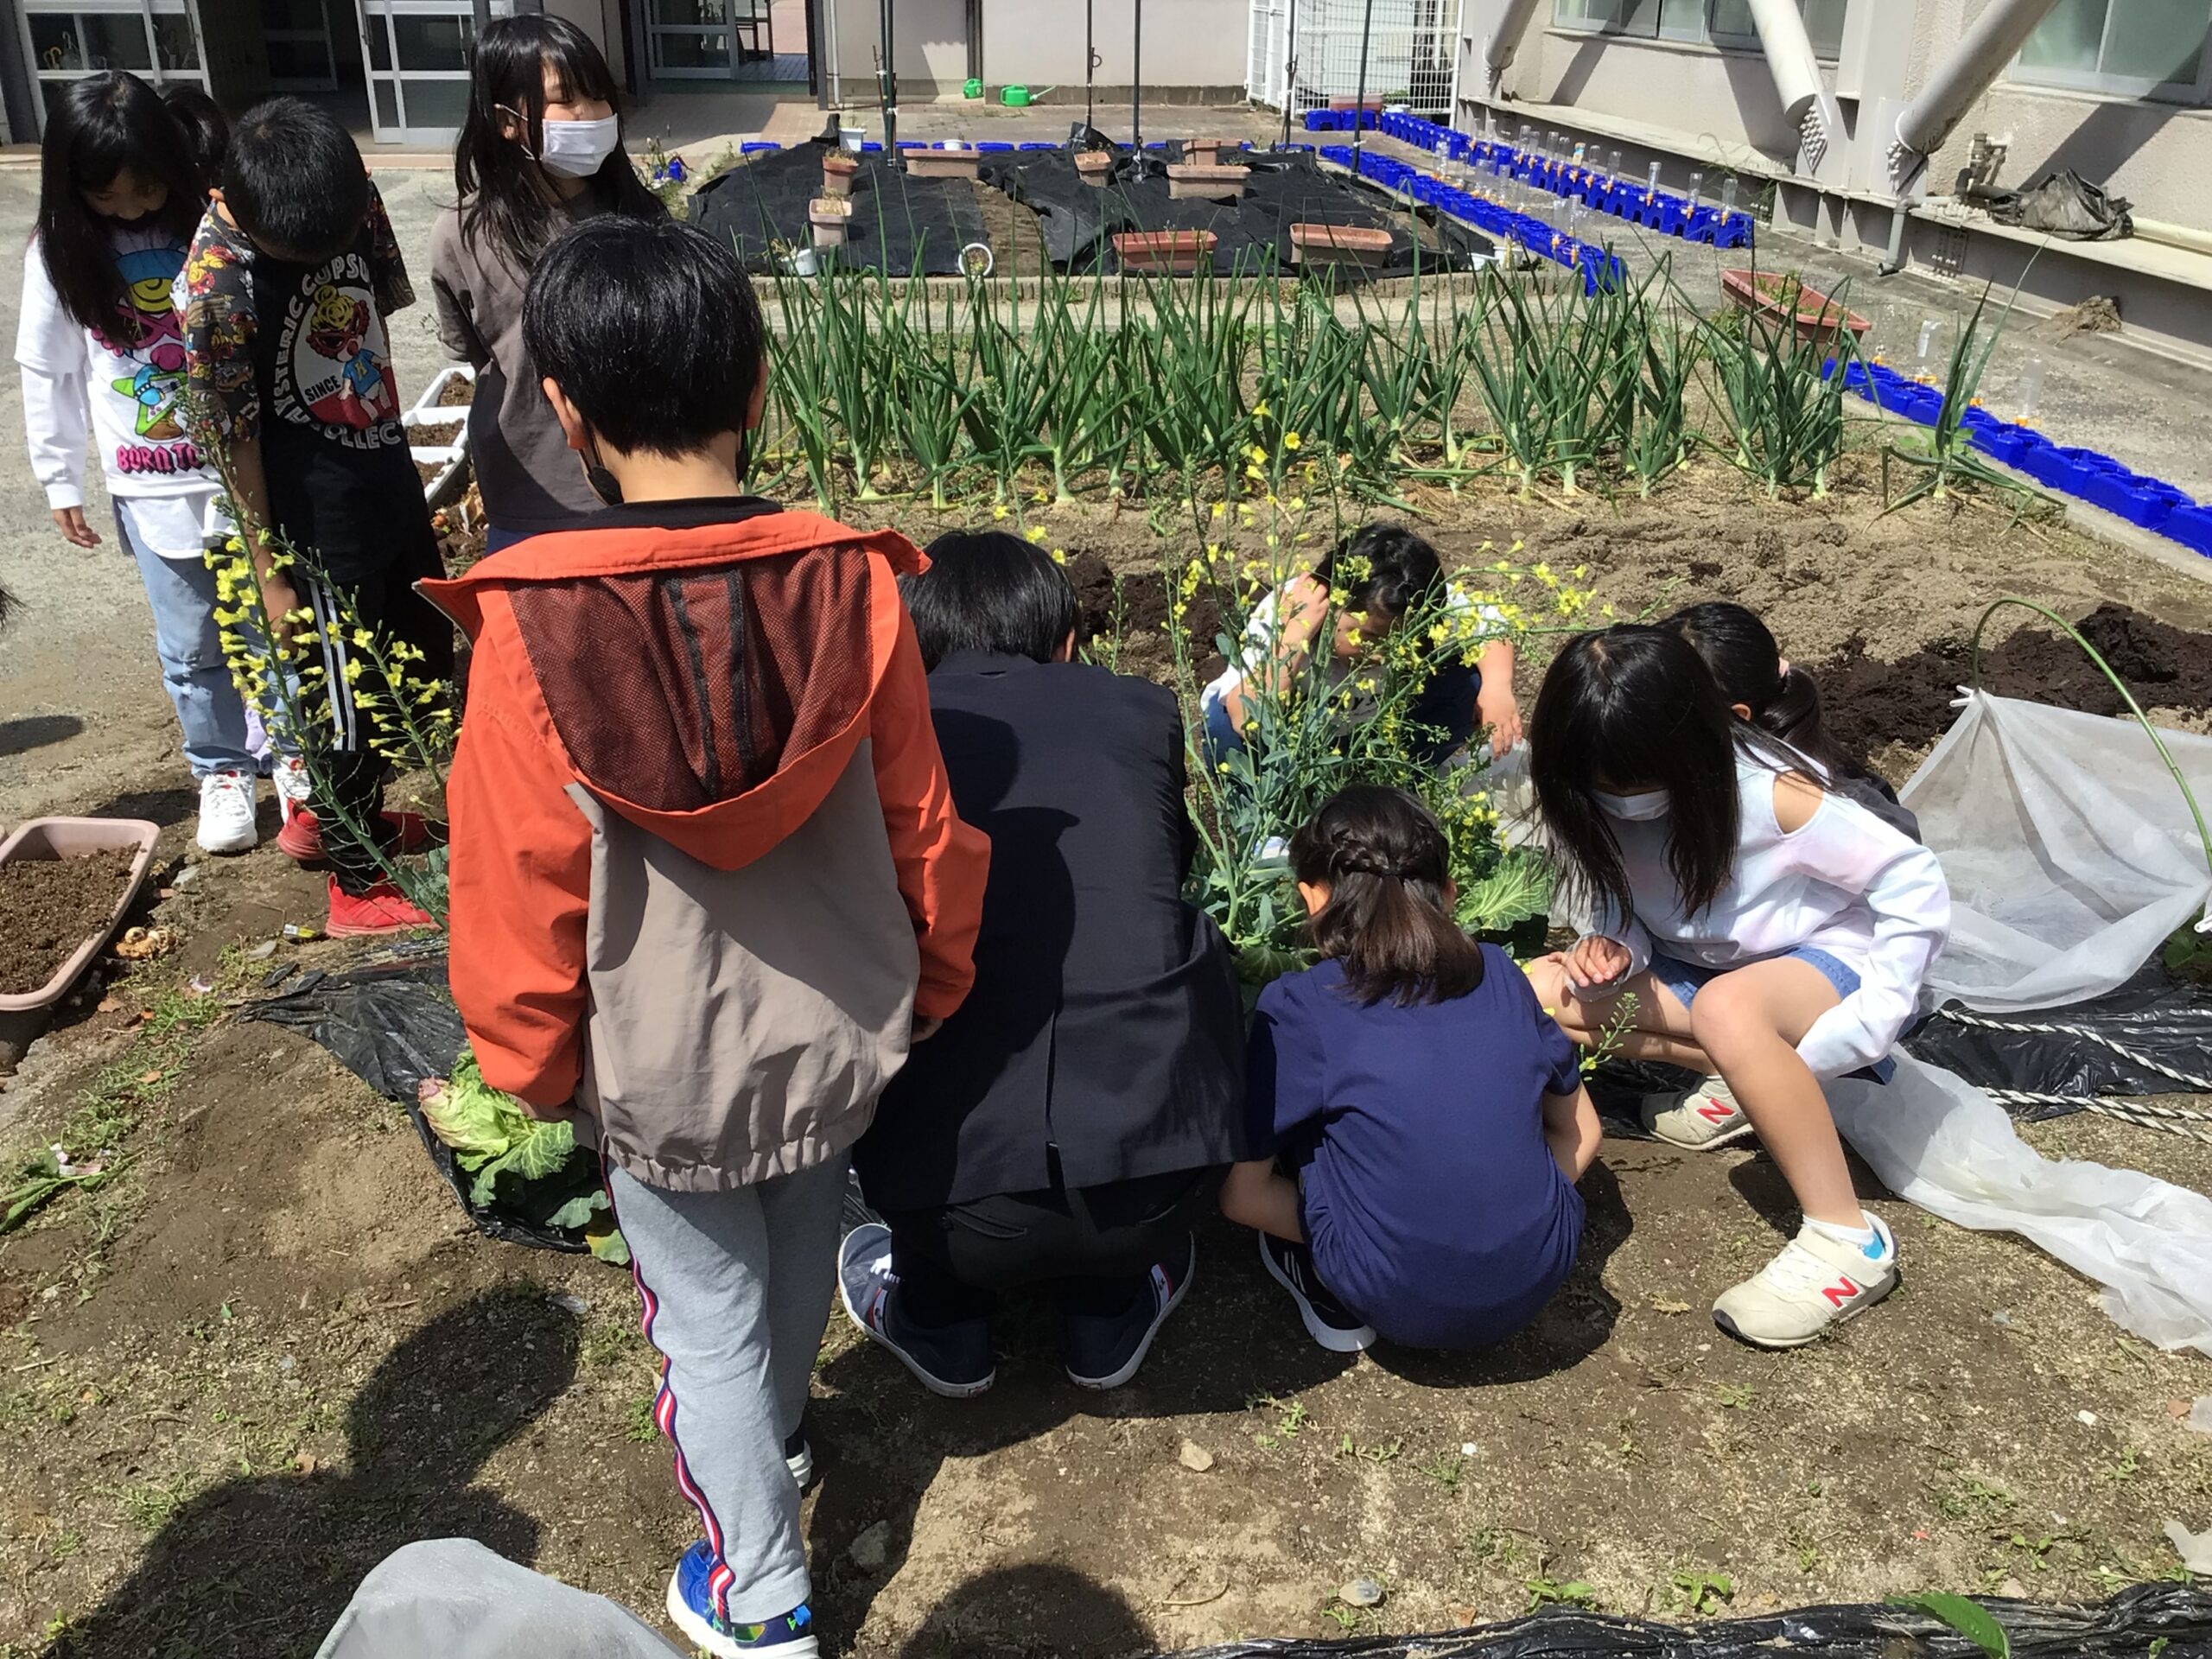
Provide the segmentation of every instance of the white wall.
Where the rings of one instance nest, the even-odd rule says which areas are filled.
[[[1142,80],[1151,87],[1242,88],[1244,83],[1249,0],[1149,0],[1143,11]],[[993,87],[1008,83],[1081,87],[1084,80],[1085,22],[1082,0],[983,0],[984,78]],[[1095,40],[1100,60],[1095,79],[1099,86],[1125,87],[1133,83],[1133,0],[1093,0]]]
[[[957,90],[967,76],[966,10],[963,0],[896,0],[893,68],[904,82],[913,82],[919,92],[931,86]],[[879,0],[823,0],[824,6],[836,6],[841,70],[849,104],[874,101],[875,50],[881,38]]]

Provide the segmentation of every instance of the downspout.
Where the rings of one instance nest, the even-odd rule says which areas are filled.
[[[827,92],[830,108],[842,112],[844,105],[842,81],[842,60],[837,15],[842,0],[820,0],[821,12],[826,25],[826,53],[828,62]]]
[[[1506,0],[1497,23],[1484,41],[1483,49],[1487,99],[1493,102],[1500,99],[1504,74],[1514,61],[1519,47],[1536,13],[1541,0]]]
[[[1841,137],[1840,111],[1822,81],[1818,62],[1796,0],[1748,0],[1762,49],[1787,119],[1797,127],[1808,171],[1817,171],[1831,144]]]
[[[1916,181],[1929,156],[1940,145],[2054,7],[2057,0],[1992,0],[1959,41],[1951,55],[1937,66],[1920,91],[1898,115],[1887,156],[1891,183],[1901,194]]]

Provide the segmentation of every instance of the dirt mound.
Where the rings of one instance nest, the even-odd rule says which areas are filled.
[[[1876,753],[1891,742],[1910,747],[1931,742],[1953,723],[1952,702],[1971,673],[1969,645],[1964,638],[1937,639],[1897,662],[1882,662],[1868,655],[1864,637],[1853,635],[1834,657],[1815,665],[1830,733],[1854,753]],[[2147,708],[2212,710],[2212,635],[2171,627],[2123,606],[2102,605],[2076,626]],[[2072,639],[2032,620],[1983,654],[1981,681],[1993,694],[2113,717],[2126,711],[2113,685]]]
[[[1113,638],[1118,626],[1123,649],[1123,667],[1129,671],[1147,671],[1166,665],[1169,648],[1164,634],[1170,608],[1166,581],[1157,568],[1116,572],[1099,553],[1087,550],[1071,555],[1065,568],[1077,592],[1080,609],[1077,644]],[[1221,659],[1212,645],[1221,626],[1218,606],[1202,593],[1192,599],[1185,619],[1202,680],[1219,672]],[[1120,582],[1117,615],[1116,576]]]

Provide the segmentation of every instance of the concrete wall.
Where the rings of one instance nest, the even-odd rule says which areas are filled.
[[[2011,139],[2001,183],[2029,184],[2052,168],[2071,168],[2130,199],[2141,217],[2212,231],[2212,109],[2027,86],[2000,76],[1931,161],[1929,193],[1948,194],[1962,169],[1975,132]],[[1569,105],[1678,133],[1748,143],[1785,165],[1796,151],[1796,135],[1786,126],[1763,60],[1756,54],[1668,42],[1617,38],[1551,28],[1552,0],[1539,0],[1539,11],[1505,84],[1513,97]],[[1879,28],[1906,27],[1912,35],[1902,95],[1916,92],[1990,0],[1853,0],[1853,8],[1877,8]],[[1503,0],[1469,0],[1465,29],[1471,57],[1465,84],[1478,84],[1479,54]],[[1847,119],[1861,113],[1846,104]]]
[[[623,36],[618,0],[543,0],[542,10],[560,16],[577,25],[601,48],[619,86],[625,79],[629,43]]]
[[[1243,89],[1250,11],[1247,0],[1153,0],[1145,7],[1142,74],[1147,87]],[[1082,86],[1084,79],[1084,8],[1080,0],[983,0],[984,78],[989,85]],[[1133,0],[1094,0],[1096,47],[1101,59],[1095,79],[1100,87],[1124,88],[1133,83]]]
[[[1930,164],[1929,190],[1948,193],[1965,164],[1974,132],[2012,139],[1999,182],[2017,186],[2033,182],[2049,170],[2069,168],[2129,199],[2145,218],[2212,232],[2212,109],[2022,85],[2002,76],[1966,117]],[[1988,0],[1921,0],[1928,46],[1916,51],[1912,86],[1916,91],[1934,55],[1948,50]]]
[[[965,0],[896,0],[893,67],[906,93],[923,97],[938,90],[957,91],[967,75],[968,54]],[[848,104],[874,100],[875,49],[880,39],[879,0],[822,0],[824,8],[835,7],[841,69]]]

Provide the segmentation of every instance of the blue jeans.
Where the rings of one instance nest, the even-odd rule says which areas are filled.
[[[1650,975],[1670,991],[1688,1008],[1702,986],[1729,970],[1714,969],[1655,952],[1649,964]],[[1860,989],[1861,977],[1856,970],[1827,952],[1809,946],[1796,948],[1762,960],[1799,960],[1814,968],[1826,977],[1841,999],[1848,999]],[[1886,1085],[1895,1074],[1895,1059],[1885,1058],[1851,1075]]]
[[[137,545],[119,513],[116,521],[118,538],[137,563],[153,613],[156,652],[165,685],[182,729],[184,755],[195,779],[222,770],[256,773],[259,765],[248,728],[247,712],[226,662],[213,613],[216,601],[215,575],[200,558],[168,559]]]

